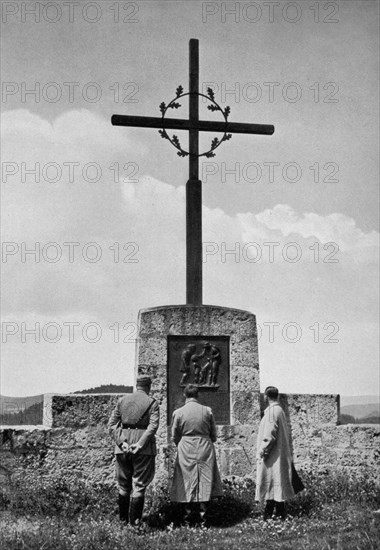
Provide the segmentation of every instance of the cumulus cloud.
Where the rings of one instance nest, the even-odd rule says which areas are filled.
[[[120,170],[119,156],[143,159],[146,152],[142,144],[129,141],[126,133],[117,133],[106,120],[85,110],[67,112],[50,123],[24,109],[3,114],[4,159],[8,172],[3,177],[4,241],[17,243],[19,250],[14,256],[10,254],[4,266],[10,290],[6,295],[6,307],[10,310],[62,311],[99,307],[115,312],[112,297],[115,288],[122,294],[121,303],[133,303],[133,312],[137,307],[137,293],[131,291],[137,280],[145,289],[144,296],[154,302],[183,301],[184,292],[185,238],[185,187],[176,187],[137,172],[135,179],[122,174],[115,182],[115,165]],[[331,282],[331,276],[346,277],[353,265],[374,263],[374,250],[378,245],[378,233],[366,233],[356,226],[355,221],[342,214],[299,213],[289,205],[280,204],[257,214],[246,212],[229,215],[219,208],[203,207],[206,285],[214,299],[214,289],[226,289],[224,295],[230,303],[247,301],[247,295],[241,296],[241,286],[233,284],[237,279],[248,283],[254,270],[256,287],[264,289],[273,283],[274,288],[282,289],[284,282],[297,281],[297,286],[305,288],[316,279]],[[33,262],[33,255],[27,255],[24,262],[20,262],[22,241],[27,249],[38,241],[42,249],[46,243],[57,242],[65,253],[60,262]],[[81,249],[89,242],[97,242],[103,251],[99,262],[85,262]],[[55,163],[62,171],[62,175],[56,183],[49,180],[54,176],[54,170],[44,173],[43,166]],[[101,177],[92,182],[95,173],[82,171],[90,163],[100,167]],[[68,262],[69,249],[62,244],[77,243],[75,263]],[[115,242],[121,249],[119,262],[115,262]],[[70,181],[68,164],[76,162],[73,173]],[[336,248],[322,250],[326,243],[336,243]],[[40,176],[37,183],[35,174],[29,172],[34,167]],[[93,299],[102,287],[100,300]],[[133,242],[125,251],[122,246]],[[289,270],[294,270],[289,281]]]
[[[3,240],[11,244],[10,253],[3,264],[3,313],[7,319],[80,320],[81,324],[94,318],[108,326],[115,322],[134,322],[141,307],[185,302],[185,187],[176,187],[143,174],[140,166],[147,152],[141,143],[129,141],[126,132],[119,132],[101,117],[84,110],[67,112],[51,123],[26,110],[4,113],[2,123],[4,141],[3,156],[7,171],[3,179]],[[203,239],[209,246],[204,265],[204,302],[251,310],[257,314],[259,320],[306,323],[336,321],[352,329],[352,315],[358,323],[373,323],[376,313],[373,284],[375,274],[374,251],[378,244],[378,233],[362,231],[351,218],[339,213],[326,215],[297,212],[296,206],[279,204],[273,208],[259,213],[246,212],[229,215],[219,208],[203,207]],[[91,362],[100,361],[95,368],[99,382],[105,381],[102,366],[109,345],[105,341],[100,354],[91,353]],[[72,347],[64,360],[64,348],[56,348],[56,373],[68,367],[65,363],[73,354]],[[95,172],[82,172],[87,163],[94,163],[101,167],[101,179],[90,181]],[[63,170],[60,179],[53,183],[54,165],[48,175],[42,168],[49,163],[55,163]],[[22,242],[26,250],[40,244],[40,261],[27,254],[22,257]],[[322,247],[329,242],[337,243],[336,262],[325,261],[331,251]],[[113,349],[111,355],[120,359],[114,375],[125,373],[125,358]],[[8,365],[27,370],[18,364],[17,346],[13,345]],[[39,163],[40,182],[36,182],[33,174],[22,172],[22,162],[28,170]],[[57,243],[62,250],[62,257],[57,262],[46,259],[57,251],[56,244],[46,249],[47,243]],[[88,366],[88,352],[83,346],[78,349],[78,362]],[[131,165],[124,169],[125,158],[136,160],[138,173],[131,177]],[[75,177],[71,182],[66,163],[77,163]],[[41,346],[32,360],[36,363],[45,361]],[[75,243],[73,262],[69,257],[69,247],[63,243]],[[125,350],[129,358],[129,368],[133,366],[133,349]],[[101,249],[101,257],[96,261],[88,260]],[[67,390],[63,383],[61,388],[44,388],[43,391]],[[262,342],[263,356],[272,357]],[[256,258],[253,242],[260,253]],[[122,171],[115,177],[116,165]],[[273,259],[268,242],[272,243]]]
[[[351,250],[366,247],[378,246],[379,242],[379,232],[373,231],[366,233],[356,226],[355,220],[339,213],[334,213],[324,216],[322,216],[312,212],[301,215],[296,213],[290,206],[282,204],[278,204],[273,209],[267,210],[257,215],[255,219],[264,224],[268,229],[279,230],[285,237],[292,233],[298,234],[305,238],[312,237],[316,237],[319,241],[324,243],[333,241],[339,243],[341,250]]]

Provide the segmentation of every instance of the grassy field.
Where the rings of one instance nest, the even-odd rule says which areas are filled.
[[[177,507],[168,503],[163,495],[147,503],[147,516],[140,531],[122,525],[118,522],[115,491],[105,487],[88,485],[82,481],[71,487],[60,478],[42,478],[33,473],[26,479],[14,481],[11,488],[4,491],[1,497],[2,519],[0,545],[1,549],[72,549],[143,550],[155,549],[178,550],[203,549],[211,550],[222,549],[263,549],[374,550],[380,548],[380,498],[379,491],[367,475],[359,479],[353,479],[341,474],[321,473],[317,475],[301,472],[307,489],[289,504],[289,515],[287,521],[273,520],[264,523],[261,517],[261,508],[254,503],[254,483],[250,480],[224,480],[225,496],[210,506],[207,527],[194,526],[186,527],[180,524]]]

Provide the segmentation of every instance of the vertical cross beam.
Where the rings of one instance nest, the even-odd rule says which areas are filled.
[[[226,128],[225,122],[213,122],[206,120],[199,120],[199,43],[197,39],[191,39],[189,45],[189,120],[170,118],[116,115],[112,116],[112,124],[118,126],[127,126],[148,128],[189,130],[189,179],[186,184],[186,304],[191,305],[202,305],[202,184],[199,178],[199,131],[214,132],[225,132]],[[272,135],[274,131],[274,125],[228,122],[228,133],[234,133],[268,135]]]
[[[199,164],[198,160],[199,146],[199,129],[189,129],[189,179],[186,185],[186,298],[187,304],[194,305],[202,305],[202,184],[199,178]],[[197,39],[191,39],[189,53],[189,90],[191,95],[189,97],[189,117],[190,123],[196,127],[199,120],[199,43]]]

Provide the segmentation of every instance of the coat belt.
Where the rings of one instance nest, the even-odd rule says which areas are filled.
[[[182,435],[181,438],[199,438],[212,441],[211,440],[210,436],[201,434],[197,435]]]

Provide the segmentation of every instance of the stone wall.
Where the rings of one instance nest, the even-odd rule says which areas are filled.
[[[106,429],[109,416],[119,396],[114,394],[84,395],[73,394],[64,396],[49,396],[50,410],[45,412],[51,426],[6,428],[1,430],[2,442],[1,452],[2,476],[3,481],[9,481],[14,473],[25,471],[37,471],[45,475],[59,475],[66,479],[80,478],[92,483],[114,484],[113,457],[113,446]],[[317,469],[343,469],[355,473],[370,467],[380,482],[379,462],[380,425],[337,425],[338,415],[338,396],[298,395],[280,396],[291,426],[296,467],[308,466]],[[255,453],[258,419],[254,425],[238,424],[218,427],[219,440],[216,445],[219,465],[223,476],[255,476]],[[159,446],[159,462],[163,466],[157,470],[156,485],[166,486],[170,472],[171,453],[163,444]],[[259,404],[260,396],[257,392],[255,398]]]
[[[280,394],[280,402],[287,417],[290,428],[295,464],[307,466],[315,462],[315,457],[320,455],[323,447],[320,435],[322,429],[337,426],[339,415],[339,395]],[[265,406],[262,393],[256,392],[252,394],[241,393],[239,407],[235,412],[233,425],[218,427],[218,441],[216,445],[221,466],[224,475],[246,475],[255,476],[256,466],[255,462],[256,452],[256,442],[259,425]],[[250,416],[250,422],[246,422],[246,414]]]
[[[94,394],[88,395],[70,394],[68,395],[49,395],[44,403],[44,416],[47,426],[31,427],[8,427],[1,430],[2,436],[1,460],[5,477],[20,469],[36,469],[43,474],[50,473],[59,475],[66,479],[84,479],[90,482],[101,482],[110,484],[114,483],[113,448],[106,428],[110,414],[120,395],[114,394]]]
[[[139,313],[139,330],[136,354],[136,374],[149,374],[153,379],[152,394],[158,401],[160,408],[160,423],[157,435],[158,452],[156,474],[151,490],[167,487],[172,471],[176,447],[171,443],[167,414],[168,335],[183,337],[229,337],[229,423],[217,426],[218,438],[216,445],[217,458],[222,476],[256,476],[256,442],[259,424],[264,407],[263,398],[260,391],[256,322],[255,316],[249,312],[213,306],[166,306],[144,310]],[[38,470],[41,474],[62,476],[67,479],[83,479],[91,483],[114,484],[113,445],[107,431],[107,422],[119,396],[115,394],[46,395],[44,403],[44,425],[39,427],[6,427],[1,432],[3,442],[1,450],[3,480],[9,480],[13,473]],[[294,459],[297,467],[345,469],[356,472],[371,466],[379,479],[378,461],[379,455],[380,426],[339,425],[339,395],[316,395],[288,394],[279,396],[291,429]]]

